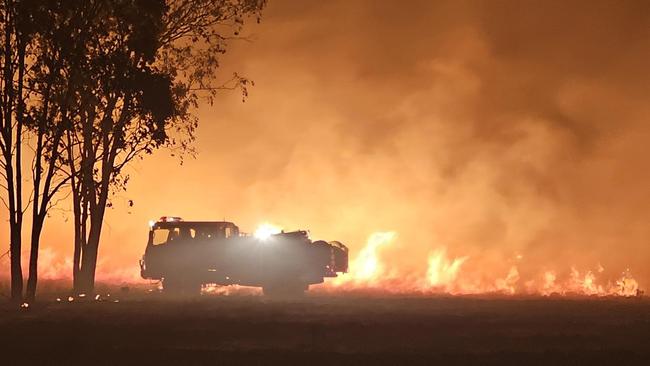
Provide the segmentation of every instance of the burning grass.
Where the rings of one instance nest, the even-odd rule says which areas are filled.
[[[625,297],[640,296],[642,292],[637,281],[628,268],[613,280],[608,280],[604,275],[605,269],[598,264],[598,269],[581,271],[572,266],[566,275],[550,269],[528,278],[522,278],[518,264],[511,265],[504,273],[481,271],[464,271],[470,266],[480,265],[469,256],[449,257],[446,248],[442,247],[432,249],[427,259],[427,270],[423,273],[400,271],[382,258],[382,250],[392,245],[398,234],[394,232],[379,232],[371,234],[366,244],[350,262],[350,272],[330,281],[320,288],[323,291],[335,292],[339,291],[350,292],[380,292],[402,294],[412,293],[421,295],[436,294],[466,295],[489,294],[514,295],[538,295],[545,296],[556,295],[589,296],[620,296]],[[518,254],[517,259],[521,260],[522,256]]]

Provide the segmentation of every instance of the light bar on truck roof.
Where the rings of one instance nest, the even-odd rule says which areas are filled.
[[[181,217],[166,216],[162,216],[159,220],[159,222],[170,222],[183,221]]]

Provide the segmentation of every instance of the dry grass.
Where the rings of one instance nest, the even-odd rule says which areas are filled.
[[[126,292],[117,290],[107,301],[95,301],[89,298],[58,302],[48,297],[24,310],[8,304],[0,305],[0,348],[4,359],[19,360],[21,364],[192,364],[380,364],[500,364],[647,364],[650,359],[650,301],[645,299],[595,298],[491,298],[433,297],[328,296],[318,295],[292,301],[270,300],[260,296],[204,296],[198,299],[174,300],[135,289]]]

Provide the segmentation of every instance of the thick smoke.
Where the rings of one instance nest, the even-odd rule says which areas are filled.
[[[240,104],[238,95],[226,95],[213,107],[201,107],[197,158],[181,166],[162,154],[134,166],[131,190],[115,200],[134,198],[134,208],[118,205],[112,210],[101,250],[104,271],[134,267],[144,248],[148,220],[163,215],[179,215],[191,219],[230,219],[249,231],[265,220],[289,229],[310,228],[313,237],[342,240],[356,254],[373,231],[397,231],[395,245],[384,250],[385,261],[404,272],[426,273],[427,254],[444,246],[451,257],[468,256],[462,270],[474,275],[506,274],[514,263],[523,279],[551,269],[566,274],[573,265],[582,271],[603,266],[612,279],[629,267],[643,285],[650,284],[650,224],[650,172],[648,168],[650,129],[650,5],[641,1],[574,2],[520,1],[477,2],[271,1],[261,24],[249,29],[253,42],[235,42],[223,65],[225,77],[231,68],[256,80],[248,101]],[[47,243],[63,256],[71,254],[71,242],[62,213],[49,224]]]

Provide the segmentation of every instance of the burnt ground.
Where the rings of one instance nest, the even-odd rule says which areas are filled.
[[[191,300],[170,300],[157,295],[123,293],[120,302],[86,300],[78,299],[71,303],[43,300],[25,310],[5,303],[0,305],[0,364],[88,364],[95,365],[290,364],[326,365],[359,364],[388,365],[413,364],[491,364],[495,365],[606,364],[650,364],[650,303],[649,299],[554,298],[387,297],[342,295],[334,296],[316,295],[293,301],[270,300],[260,296],[206,296]]]

